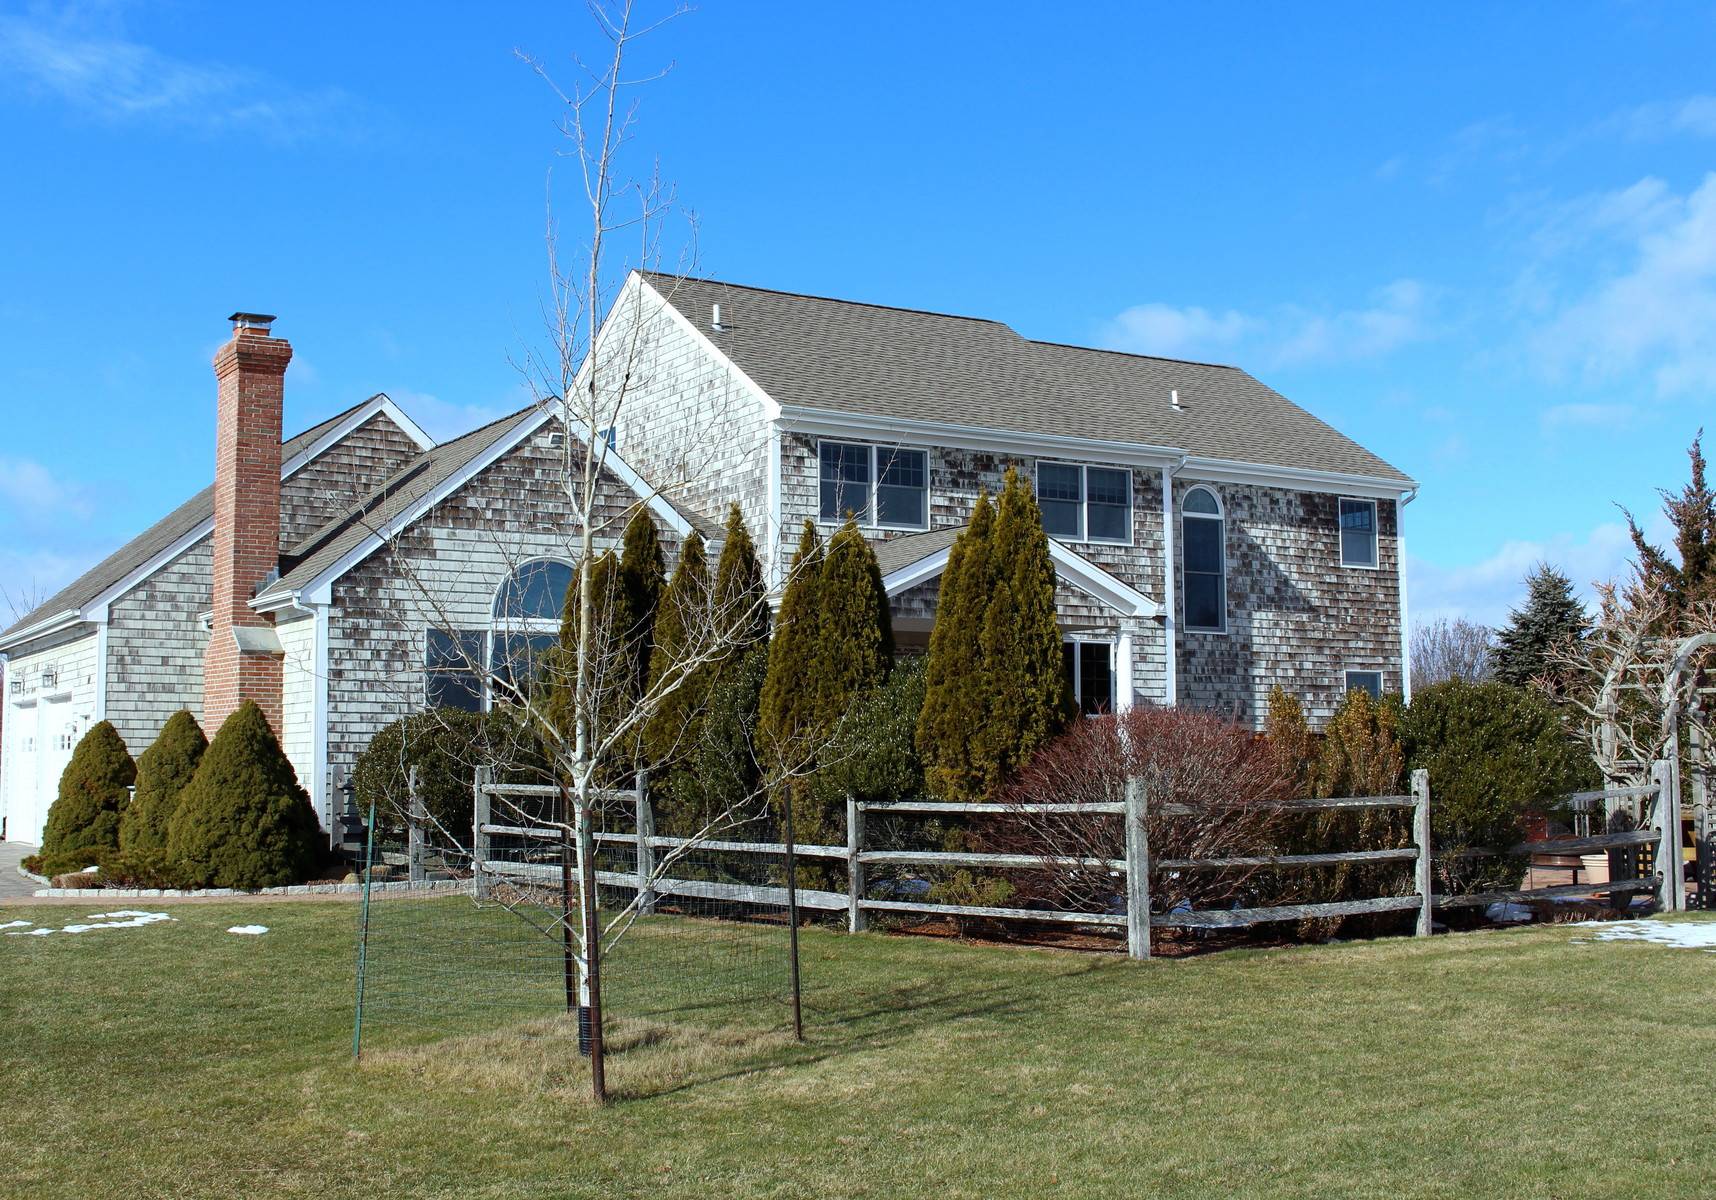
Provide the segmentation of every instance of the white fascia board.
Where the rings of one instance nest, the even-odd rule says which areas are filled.
[[[1347,494],[1356,497],[1397,500],[1403,493],[1416,489],[1417,484],[1410,480],[1279,466],[1243,463],[1232,460],[1187,456],[1180,476],[1197,481],[1271,486],[1294,490]]]
[[[715,360],[733,375],[761,406],[764,418],[773,421],[781,416],[782,408],[764,389],[734,362],[709,336],[707,330],[700,328],[692,321],[664,294],[635,270],[631,278],[639,288],[646,290],[657,299],[670,320],[691,336]]]
[[[943,572],[948,563],[951,547],[936,551],[922,559],[885,576],[882,581],[885,594],[891,598]]]
[[[1070,457],[1082,460],[1142,466],[1159,466],[1178,462],[1185,456],[1182,450],[1145,444],[1025,432],[936,421],[824,410],[800,406],[781,406],[781,427],[794,432],[826,437],[844,437],[870,441],[900,439],[936,446],[990,451],[1028,457]]]
[[[1162,611],[1158,603],[1127,585],[1051,537],[1048,546],[1060,579],[1086,592],[1124,615],[1153,618]],[[890,598],[944,572],[952,552],[950,547],[936,551],[917,562],[891,573],[883,579],[884,591]]]
[[[101,592],[80,610],[80,619],[94,621],[106,621],[108,605],[185,553],[203,539],[211,535],[213,530],[213,516],[198,524],[178,539]]]
[[[567,434],[591,446],[593,435],[584,422],[569,417],[562,402],[545,405],[441,483],[369,535],[345,555],[295,591],[263,596],[250,603],[260,612],[290,605],[308,608],[332,603],[331,584],[372,554],[394,536],[460,489],[552,419],[560,421]],[[682,537],[689,535],[692,525],[657,492],[615,451],[605,450],[599,456],[601,466],[632,490],[666,525]]]
[[[1058,566],[1064,568],[1063,579],[1101,600],[1125,615],[1153,618],[1161,613],[1161,606],[1154,600],[1132,588],[1053,538],[1048,538],[1051,557]]]
[[[68,609],[52,615],[30,626],[22,628],[6,636],[0,643],[0,647],[12,647],[39,637],[47,635],[78,624],[84,619],[78,609]]]
[[[285,480],[379,414],[387,415],[421,450],[427,451],[435,446],[435,442],[384,393],[379,393],[349,413],[341,422],[304,450],[282,464],[281,477]]]

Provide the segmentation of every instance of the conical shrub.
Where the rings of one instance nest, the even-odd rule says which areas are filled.
[[[321,835],[315,813],[264,714],[254,702],[246,701],[225,721],[209,745],[169,824],[168,855],[191,885],[253,889],[302,882],[318,866]]]
[[[79,742],[60,779],[57,797],[49,812],[43,834],[42,857],[91,848],[117,848],[121,821],[129,798],[128,788],[136,780],[137,768],[121,736],[109,721],[101,721],[92,726]]]
[[[119,845],[124,851],[165,850],[170,821],[178,806],[180,795],[192,778],[208,746],[208,740],[193,715],[182,708],[170,717],[152,744],[138,759],[134,795],[122,818],[119,831]]]

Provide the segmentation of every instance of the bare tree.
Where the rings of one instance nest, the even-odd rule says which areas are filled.
[[[1492,677],[1491,655],[1494,643],[1494,631],[1487,626],[1460,618],[1440,618],[1414,627],[1411,639],[1411,673],[1414,689],[1453,679],[1476,683]]]
[[[1716,602],[1696,602],[1677,618],[1671,617],[1668,597],[1658,588],[1604,584],[1598,586],[1599,613],[1587,637],[1554,650],[1549,675],[1541,681],[1570,712],[1573,726],[1589,747],[1605,779],[1631,786],[1648,786],[1654,761],[1676,755],[1683,723],[1692,722],[1708,740],[1711,714],[1698,688],[1700,676],[1716,665]]]
[[[48,598],[48,590],[34,581],[9,585],[0,582],[0,602],[9,612],[8,624],[15,624],[39,608]]]

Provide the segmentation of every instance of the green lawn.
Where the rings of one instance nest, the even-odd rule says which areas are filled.
[[[612,965],[618,1029],[610,1076],[623,1099],[595,1111],[563,1021],[537,1019],[527,1035],[482,1036],[486,1027],[551,1010],[557,995],[553,955],[530,943],[531,975],[504,988],[457,964],[519,960],[462,901],[442,901],[431,925],[440,951],[405,990],[424,1004],[379,985],[364,1064],[350,1062],[353,905],[325,903],[162,906],[176,921],[86,934],[0,938],[0,1052],[9,1091],[0,1113],[0,1194],[28,1197],[524,1196],[851,1197],[1219,1196],[1226,1197],[1708,1197],[1716,1193],[1716,955],[1649,945],[1579,943],[1575,926],[1220,955],[1136,965],[1108,958],[869,935],[804,934],[808,1044],[795,1046],[778,1031],[779,1007],[708,1003],[754,984],[767,943],[699,960],[672,925],[646,930]],[[61,925],[99,907],[0,909],[0,919]],[[388,911],[377,962],[403,963],[402,909]],[[271,927],[262,938],[224,932],[250,921]]]

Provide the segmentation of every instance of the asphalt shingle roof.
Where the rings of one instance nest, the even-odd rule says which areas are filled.
[[[950,548],[966,527],[964,524],[928,532],[897,537],[886,540],[875,547],[875,554],[880,572],[883,578],[920,562],[942,550]]]
[[[1354,474],[1413,484],[1409,477],[1240,368],[1032,341],[996,321],[787,293],[710,280],[646,273],[645,278],[769,395],[781,405],[1010,431],[1169,447],[1200,456],[1252,464]],[[721,304],[722,330],[710,329],[712,305]],[[1184,410],[1173,409],[1169,395],[1177,388]]]
[[[136,537],[127,542],[15,623],[0,636],[8,636],[18,630],[65,611],[80,608],[164,550],[213,517],[213,488],[210,484]],[[282,461],[287,461],[306,450],[353,412],[371,402],[372,397],[337,414],[282,443]]]

